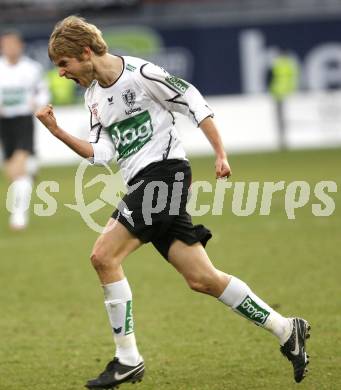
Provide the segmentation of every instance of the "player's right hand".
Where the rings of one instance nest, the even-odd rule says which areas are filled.
[[[52,134],[56,133],[55,132],[58,128],[57,122],[55,116],[54,117],[53,106],[50,104],[38,110],[35,115],[42,123],[45,127],[49,129]]]

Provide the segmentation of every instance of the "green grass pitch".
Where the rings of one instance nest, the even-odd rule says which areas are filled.
[[[312,337],[308,343],[308,351],[311,357],[310,373],[301,385],[294,385],[291,365],[280,355],[277,340],[267,332],[249,323],[212,298],[190,291],[180,276],[159,255],[149,244],[127,258],[124,267],[134,293],[135,330],[140,350],[146,360],[146,377],[137,390],[307,389],[341,389],[341,313],[340,309],[341,233],[341,149],[232,155],[233,181],[287,181],[304,180],[313,185],[322,180],[332,180],[338,182],[338,193],[332,194],[337,208],[331,217],[314,217],[310,206],[317,201],[312,191],[308,205],[296,211],[296,220],[288,220],[285,213],[283,192],[275,195],[270,216],[260,216],[258,212],[248,217],[237,217],[231,211],[231,190],[227,192],[223,216],[207,215],[194,220],[206,224],[215,234],[208,246],[208,252],[217,267],[241,278],[261,297],[285,315],[299,315],[309,320],[312,326]],[[5,208],[6,183],[0,179],[0,390],[28,388],[32,390],[82,390],[85,381],[98,374],[113,354],[112,336],[104,308],[102,292],[89,260],[89,254],[97,234],[88,229],[78,214],[62,205],[74,202],[74,181],[75,167],[42,168],[37,181],[54,180],[60,184],[59,192],[53,195],[58,203],[57,213],[50,217],[32,216],[29,230],[19,233],[10,232],[7,227],[7,212]],[[193,180],[214,180],[214,162],[212,158],[192,159]],[[96,219],[103,222],[112,213],[109,206],[95,214]],[[88,196],[95,198],[102,188],[98,183]],[[198,197],[204,203],[210,204],[212,197],[209,193]],[[100,168],[93,168],[89,175],[100,172]],[[35,195],[32,203],[42,203]]]

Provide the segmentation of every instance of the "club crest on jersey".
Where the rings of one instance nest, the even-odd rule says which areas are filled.
[[[90,110],[92,114],[95,118],[97,120],[99,120],[98,111],[98,103],[95,103],[91,105],[91,110]]]
[[[129,89],[127,90],[125,90],[122,94],[122,98],[125,104],[130,108],[131,108],[134,106],[136,99],[136,94],[133,90]]]

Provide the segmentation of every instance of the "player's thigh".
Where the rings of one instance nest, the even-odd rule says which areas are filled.
[[[130,232],[128,230],[125,226],[118,221],[112,218],[110,218],[103,232],[96,241],[91,256],[94,261],[109,261],[114,262],[118,265],[120,265],[124,258],[141,246],[142,242]]]

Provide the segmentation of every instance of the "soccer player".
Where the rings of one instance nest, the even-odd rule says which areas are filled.
[[[42,68],[39,63],[23,55],[23,42],[18,32],[10,31],[3,34],[0,39],[1,52],[0,65],[0,140],[3,144],[5,173],[11,184],[8,196],[7,207],[11,210],[10,221],[10,227],[15,230],[24,229],[28,223],[28,211],[31,195],[34,175],[37,167],[34,157],[34,135],[33,114],[38,108],[46,105],[49,100],[48,88],[42,77]]]
[[[60,76],[72,79],[86,88],[85,101],[90,111],[90,137],[88,141],[78,139],[59,127],[51,105],[36,113],[38,118],[52,134],[80,155],[94,163],[102,164],[110,161],[115,157],[128,186],[128,191],[95,244],[91,256],[91,260],[103,287],[105,304],[116,345],[116,354],[97,378],[88,381],[86,385],[89,389],[108,389],[125,382],[135,382],[142,379],[144,372],[144,361],[136,345],[132,309],[132,293],[122,267],[123,260],[144,243],[151,242],[166,260],[180,273],[193,290],[213,296],[240,315],[271,332],[279,341],[282,352],[293,364],[295,381],[300,382],[305,375],[308,358],[305,348],[305,341],[309,335],[309,323],[303,319],[283,317],[262,300],[241,280],[215,268],[203,247],[212,235],[203,225],[193,226],[191,218],[186,212],[186,204],[191,178],[190,166],[175,127],[173,111],[186,115],[204,132],[216,153],[215,170],[217,178],[229,177],[231,170],[211,110],[198,90],[191,84],[169,74],[161,68],[141,59],[127,56],[122,57],[109,54],[101,33],[95,26],[78,17],[70,16],[56,25],[49,42],[49,56],[59,69]]]

